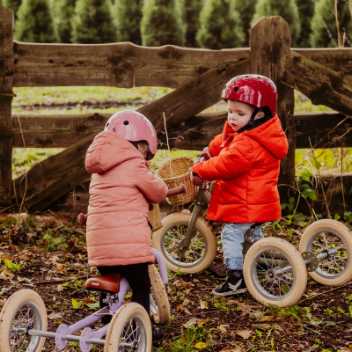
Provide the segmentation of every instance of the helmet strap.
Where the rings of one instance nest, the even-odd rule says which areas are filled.
[[[261,125],[271,119],[273,116],[269,108],[266,107],[260,108],[255,107],[250,119],[247,124],[237,131],[239,133],[244,131],[253,129]],[[255,120],[255,116],[260,112],[264,112],[264,116],[262,118],[256,119]]]

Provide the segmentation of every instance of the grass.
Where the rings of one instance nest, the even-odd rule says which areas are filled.
[[[125,109],[134,109],[146,103],[159,98],[172,90],[162,87],[137,87],[128,89],[111,87],[56,87],[34,88],[23,87],[14,89],[16,95],[13,101],[13,113],[22,114],[29,111],[41,114],[65,114],[102,112],[111,113]],[[336,148],[334,149],[296,149],[296,166],[297,176],[309,170],[312,174],[325,173],[343,173],[352,172],[352,148]],[[14,149],[13,158],[13,174],[15,178],[30,168],[33,164],[42,160],[51,155],[57,153],[62,149],[29,148],[27,149]],[[332,110],[322,105],[313,105],[310,100],[300,93],[295,91],[295,112],[299,113],[306,112],[328,112]],[[197,151],[174,150],[170,152],[160,150],[152,162],[152,168],[156,170],[166,158],[184,156],[195,157]],[[213,112],[225,112],[225,106],[222,102],[206,109]],[[115,102],[122,105],[111,107],[103,102]]]

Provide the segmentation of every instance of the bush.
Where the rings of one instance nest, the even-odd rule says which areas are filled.
[[[255,14],[253,19],[253,23],[265,16],[280,16],[284,18],[288,22],[290,29],[292,37],[292,42],[296,44],[300,34],[300,21],[299,17],[298,8],[295,0],[288,0],[284,1],[280,0],[259,0],[256,6],[255,10]]]
[[[117,0],[112,6],[112,16],[115,24],[117,40],[120,41],[130,41],[137,44],[141,44],[140,21],[141,23],[143,0],[136,0],[132,1],[128,0]]]
[[[53,26],[55,37],[57,42],[67,43],[71,43],[72,23],[72,15],[74,12],[76,0],[50,0],[50,9]]]
[[[300,35],[297,42],[300,47],[309,47],[310,45],[311,22],[314,12],[314,1],[312,0],[296,0],[301,22],[301,28]]]
[[[14,14],[16,15],[19,8],[21,4],[22,0],[2,0],[2,5],[12,10],[13,10]],[[0,4],[1,6],[1,2],[0,0]]]
[[[182,10],[179,2],[175,0],[144,0],[143,15],[141,25],[141,33],[143,46],[157,46],[169,44],[180,45],[184,45],[185,39],[185,30],[184,25],[182,22]]]
[[[181,0],[180,4],[182,11],[183,15],[182,15],[185,26],[185,38],[186,46],[194,47],[198,46],[196,38],[197,31],[199,26],[199,15],[204,4],[204,0],[192,0],[194,1]]]
[[[215,49],[238,47],[242,45],[244,37],[241,20],[239,15],[235,8],[235,0],[207,0],[200,14],[200,26],[197,35],[197,41],[200,46]]]
[[[49,19],[50,19],[50,14],[48,5],[46,0],[23,0],[23,1],[18,11],[15,32],[16,39],[23,41],[34,42],[54,42],[54,35],[52,23]]]
[[[257,0],[236,0],[235,3],[235,7],[240,16],[242,24],[242,29],[244,33],[244,44],[247,45],[249,44],[249,37],[251,25],[251,22],[254,15],[255,6],[257,2]]]
[[[110,4],[109,0],[77,0],[74,14],[72,22],[72,41],[80,43],[99,43],[112,42],[116,40],[116,34],[110,11]]]
[[[336,25],[336,21],[334,11],[334,0],[318,0],[315,4],[314,14],[311,26],[312,30],[310,38],[311,45],[314,47],[335,47],[338,45]],[[341,30],[346,33],[347,45],[351,47],[351,34],[352,28],[351,19],[351,15],[349,11],[348,5],[345,1],[343,4],[342,18],[341,16],[340,21]]]

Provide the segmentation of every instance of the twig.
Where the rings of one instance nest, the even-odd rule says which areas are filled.
[[[34,283],[36,284],[34,285],[47,285],[60,283],[65,282],[77,280],[84,279],[88,278],[87,277],[87,275],[83,276],[76,277],[66,278],[55,280],[46,280]]]
[[[300,304],[307,301],[314,300],[314,299],[323,295],[325,295],[329,293],[334,292],[341,289],[352,285],[352,281],[341,286],[332,288],[332,289],[322,292],[310,297],[308,297],[300,301],[299,304]]]

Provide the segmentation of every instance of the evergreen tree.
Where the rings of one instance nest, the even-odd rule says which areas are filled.
[[[109,0],[77,0],[74,15],[72,21],[72,35],[71,37],[73,42],[84,43],[101,43],[112,42],[116,40],[116,34],[111,15],[110,10],[111,5]]]
[[[249,44],[249,39],[251,24],[252,19],[254,15],[255,6],[257,2],[257,0],[236,0],[235,3],[235,7],[240,16],[242,23],[242,28],[245,35],[244,44],[247,45]]]
[[[311,22],[314,12],[314,0],[296,0],[299,13],[299,16],[301,20],[301,28],[300,35],[297,42],[300,47],[309,47],[310,45]]]
[[[46,0],[23,0],[17,14],[17,19],[15,31],[15,38],[21,41],[36,42],[54,42],[54,36],[52,23],[50,19],[50,13],[48,5]]]
[[[238,47],[242,45],[244,37],[242,29],[242,25],[239,13],[235,10],[235,0],[207,0],[200,14],[200,26],[197,35],[197,40],[200,46],[215,49]]]
[[[278,0],[259,0],[256,6],[255,10],[255,14],[253,20],[253,24],[260,18],[264,16],[280,16],[284,18],[288,23],[290,28],[293,43],[296,43],[299,37],[300,33],[300,26],[299,15],[297,5],[295,0],[284,0],[286,1]]]
[[[312,47],[337,47],[338,45],[336,25],[335,12],[334,13],[335,0],[317,0],[315,7],[311,26],[312,30],[310,38]],[[349,11],[348,3],[344,2],[343,5],[344,5],[341,18],[339,18],[341,31],[346,33],[346,45],[351,46],[351,39],[352,30],[351,15]]]
[[[53,25],[55,37],[57,42],[66,43],[71,43],[72,23],[72,17],[75,8],[76,0],[50,0],[50,9]]]
[[[182,13],[180,3],[176,0],[145,0],[144,3],[142,20],[141,25],[141,33],[143,46],[157,46],[169,44],[178,45],[184,45],[185,39],[185,31],[184,24],[182,21]]]
[[[199,16],[202,8],[206,0],[195,0],[191,1],[185,0],[179,0],[182,13],[183,21],[185,25],[185,36],[186,46],[197,47],[198,45],[196,38],[197,31],[199,26]]]
[[[117,39],[119,42],[126,41],[130,41],[137,44],[141,44],[140,24],[142,16],[142,12],[143,0],[117,0],[112,7],[112,14],[116,29]]]
[[[16,15],[19,8],[21,4],[22,0],[2,0],[2,5],[13,10],[14,14]]]

